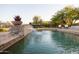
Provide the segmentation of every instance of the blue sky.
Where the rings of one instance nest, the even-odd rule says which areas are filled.
[[[28,23],[32,21],[33,16],[37,16],[35,15],[40,16],[42,16],[40,17],[44,20],[50,20],[50,19],[52,16],[54,14],[59,10],[65,7],[66,6],[68,5],[64,4],[3,4],[1,5],[0,6],[0,20],[4,22],[7,21],[12,21],[14,16],[19,15],[23,18],[22,19],[23,23]],[[74,6],[78,7],[79,5],[74,4],[73,6]]]

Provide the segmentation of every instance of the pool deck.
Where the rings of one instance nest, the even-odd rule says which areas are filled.
[[[71,33],[72,34],[79,35],[79,30],[77,30],[69,28],[37,28],[35,29],[39,31],[46,30],[57,31],[62,32]]]
[[[32,26],[27,25],[27,26],[24,27],[24,35],[22,35],[22,33],[17,34],[19,35],[15,34],[15,35],[10,34],[10,32],[0,32],[0,52],[3,51],[17,42],[25,37],[30,33],[32,32]]]
[[[72,34],[79,35],[79,30],[67,29],[57,29],[57,31],[62,32],[71,33]]]

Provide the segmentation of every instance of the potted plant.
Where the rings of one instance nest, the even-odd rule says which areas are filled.
[[[16,16],[14,17],[15,21],[21,21],[21,20],[20,16]]]
[[[21,25],[22,23],[20,16],[16,16],[15,15],[14,20],[16,20],[11,22],[15,25]]]

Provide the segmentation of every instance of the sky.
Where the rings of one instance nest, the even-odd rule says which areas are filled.
[[[23,23],[27,23],[32,22],[33,17],[35,16],[39,16],[44,20],[42,21],[46,21],[50,20],[53,15],[58,11],[62,9],[66,6],[69,6],[66,4],[0,4],[0,21],[4,22],[9,21],[13,21],[14,20],[13,17],[17,15],[21,16]],[[79,7],[79,5],[77,4],[73,4],[73,6],[78,7]]]

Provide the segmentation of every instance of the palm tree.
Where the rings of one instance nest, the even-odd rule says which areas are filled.
[[[60,24],[64,25],[65,24],[72,25],[74,20],[75,20],[75,21],[79,19],[79,8],[77,8],[70,6],[68,6],[59,11],[51,18],[52,22],[52,23],[57,25]]]

